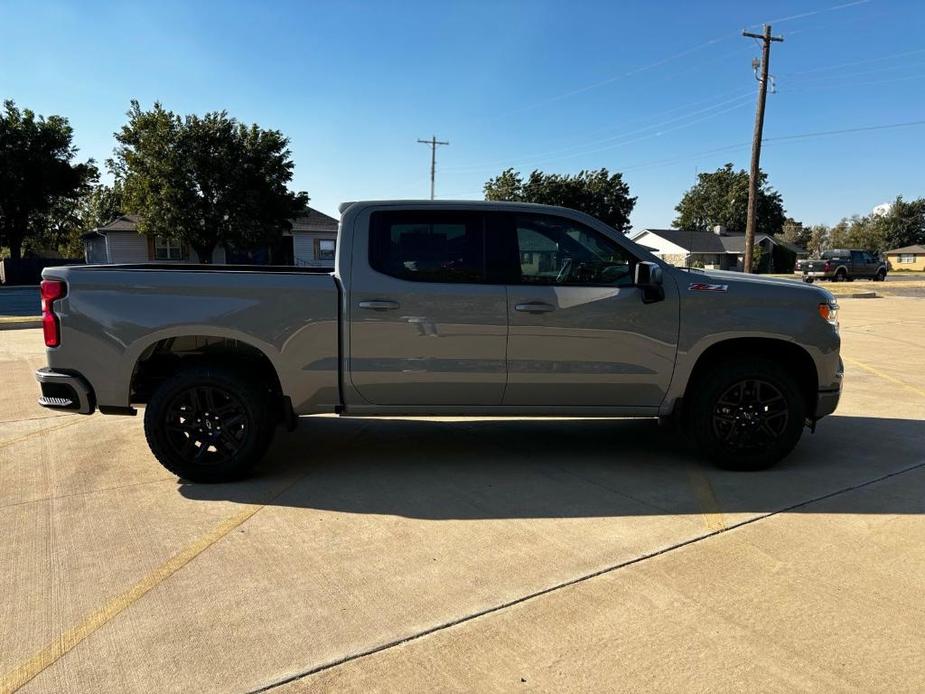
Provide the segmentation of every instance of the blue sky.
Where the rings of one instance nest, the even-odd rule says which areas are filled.
[[[433,134],[452,143],[438,150],[437,197],[480,198],[483,181],[508,166],[564,173],[603,166],[623,173],[638,201],[631,220],[636,228],[670,225],[679,196],[694,182],[696,171],[713,170],[728,161],[747,169],[757,86],[749,65],[759,48],[739,32],[770,20],[786,42],[774,45],[771,63],[777,92],[769,97],[762,165],[783,197],[789,214],[808,223],[831,223],[899,195],[925,197],[925,124],[782,140],[793,135],[925,121],[925,3],[917,0],[849,0],[670,2],[518,2],[181,2],[115,3],[0,0],[0,95],[43,114],[60,113],[71,120],[82,157],[107,158],[132,97],[149,106],[156,99],[180,113],[225,109],[241,120],[281,130],[289,137],[296,167],[293,188],[309,191],[314,207],[335,215],[340,200],[428,196],[429,149],[415,141]]]

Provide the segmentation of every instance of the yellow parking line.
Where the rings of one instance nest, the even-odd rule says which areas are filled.
[[[71,415],[75,418],[64,423],[54,426],[40,429],[30,433],[4,441],[0,441],[0,449],[7,447],[28,439],[73,425],[80,421],[80,415]]]
[[[871,366],[853,359],[842,356],[842,359],[847,363],[867,371],[883,379],[912,391],[920,396],[925,397],[925,390],[922,389],[889,375]]]
[[[698,467],[689,467],[689,477],[691,486],[696,496],[706,528],[712,531],[725,530],[726,524],[719,503],[709,480],[703,471]]]
[[[64,632],[33,656],[4,675],[0,681],[0,693],[14,692],[57,661],[95,632],[150,591],[182,568],[199,555],[249,519],[265,506],[259,505],[247,509],[229,518],[195,541],[144,577],[123,593],[115,597],[76,626]]]

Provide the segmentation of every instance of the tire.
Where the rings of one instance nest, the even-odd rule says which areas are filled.
[[[873,279],[874,281],[881,282],[885,281],[886,275],[886,271],[881,268],[877,272]]]
[[[836,273],[834,277],[834,281],[839,282],[844,282],[848,281],[848,277],[847,272],[843,269],[839,269]]]
[[[144,422],[145,435],[152,453],[165,468],[182,479],[194,482],[210,483],[231,481],[245,477],[264,455],[273,437],[276,421],[271,415],[270,395],[257,384],[227,368],[199,366],[183,370],[167,380],[155,391],[145,409]]]
[[[812,277],[804,277],[804,280],[802,280],[806,283],[811,284],[814,282],[814,278]]]
[[[732,470],[761,470],[771,466],[789,454],[801,437],[806,414],[806,406],[797,383],[791,374],[774,361],[761,357],[736,359],[716,365],[692,383],[693,394],[686,398],[691,407],[687,421],[689,433],[701,452],[722,468]]]

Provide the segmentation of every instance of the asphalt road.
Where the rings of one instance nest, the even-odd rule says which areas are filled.
[[[734,691],[915,692],[925,690],[925,542],[925,303],[917,299],[842,300],[842,330],[848,382],[841,406],[778,468],[748,475],[719,471],[701,462],[651,421],[601,420],[304,419],[294,435],[280,433],[258,477],[242,483],[210,486],[183,484],[157,466],[144,444],[140,418],[60,415],[36,407],[31,370],[44,362],[39,330],[0,331],[0,558],[0,691],[49,692],[246,692],[268,687],[285,691]]]

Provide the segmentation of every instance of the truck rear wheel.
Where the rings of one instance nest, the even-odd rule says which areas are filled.
[[[182,479],[197,482],[222,482],[238,479],[246,475],[263,456],[272,439],[276,422],[270,415],[269,395],[256,384],[228,369],[217,367],[194,367],[182,371],[166,381],[155,391],[146,407],[144,421],[145,435],[152,453],[165,468]]]
[[[687,420],[689,432],[701,450],[720,467],[733,470],[759,470],[769,467],[789,454],[800,439],[805,419],[805,403],[795,379],[784,369],[769,359],[757,357],[737,359],[717,365],[693,384],[694,392],[688,400],[691,406]]]

